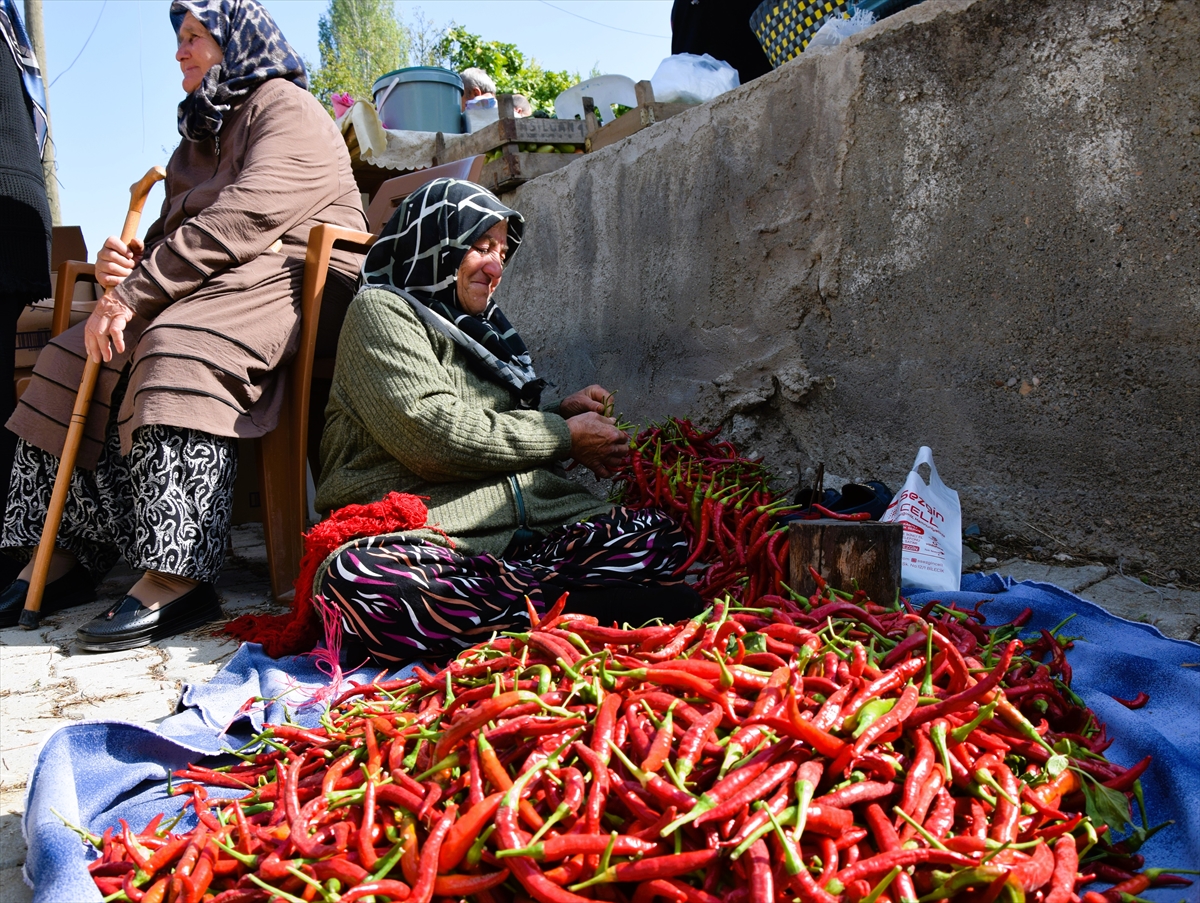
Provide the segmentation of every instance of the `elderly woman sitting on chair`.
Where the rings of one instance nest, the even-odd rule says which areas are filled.
[[[303,64],[257,0],[176,0],[170,6],[186,97],[179,106],[178,127],[183,139],[167,165],[166,195],[159,220],[148,228],[144,247],[110,238],[97,259],[97,278],[111,290],[87,321],[56,338],[41,355],[32,381],[8,425],[19,437],[1,546],[25,554],[38,545],[85,357],[103,361],[43,598],[43,613],[92,601],[94,584],[122,557],[145,573],[120,601],[78,631],[81,648],[94,651],[134,648],[220,616],[215,587],[228,541],[238,438],[261,437],[277,424],[283,388],[276,371],[295,351],[308,231],[319,222],[361,228],[366,224],[345,145],[328,115],[309,93]],[[0,627],[17,624],[29,584],[31,565],[0,595]],[[359,257],[338,254],[330,285],[348,299]]]
[[[678,524],[658,509],[634,511],[606,504],[566,477],[560,463],[572,458],[603,478],[627,455],[629,439],[604,412],[609,392],[593,384],[547,409],[538,409],[545,381],[537,378],[521,338],[491,299],[520,244],[524,219],[477,184],[441,178],[418,189],[394,215],[364,262],[364,286],[350,307],[342,330],[321,452],[322,464],[316,504],[320,511],[376,501],[395,490],[428,498],[428,530],[356,539],[328,557],[313,587],[319,603],[337,609],[343,629],[383,663],[446,656],[486,639],[493,631],[528,626],[527,603],[542,611],[569,590],[568,609],[616,621],[688,617],[700,608],[699,595],[671,576],[686,559],[689,542]]]

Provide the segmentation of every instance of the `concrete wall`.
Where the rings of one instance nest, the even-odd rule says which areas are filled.
[[[619,410],[641,422],[674,413],[725,426],[744,449],[764,453],[786,483],[817,462],[848,478],[881,478],[898,489],[920,444],[932,445],[943,479],[961,494],[965,524],[1026,536],[1051,548],[1126,561],[1200,582],[1200,3],[1192,0],[927,0],[828,52],[797,60],[752,83],[508,194],[529,220],[526,241],[501,287],[499,301],[530,344],[540,370],[567,390],[594,380],[618,391]]]

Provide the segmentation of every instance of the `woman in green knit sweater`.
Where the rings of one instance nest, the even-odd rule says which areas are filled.
[[[564,475],[561,464],[572,459],[605,478],[627,455],[629,438],[605,412],[609,393],[597,384],[577,392],[550,409],[539,409],[545,381],[536,376],[524,344],[491,298],[520,243],[525,220],[478,184],[441,178],[414,192],[391,220],[363,265],[364,285],[348,312],[342,329],[321,451],[322,465],[316,505],[322,511],[379,500],[394,490],[427,498],[429,530],[359,539],[333,554],[318,578],[319,601],[338,610],[345,631],[361,640],[376,658],[390,662],[452,654],[499,631],[528,624],[527,601],[540,611],[569,590],[569,609],[616,621],[690,617],[699,607],[699,596],[672,576],[687,557],[688,542],[678,523],[659,510],[632,511],[600,501]]]

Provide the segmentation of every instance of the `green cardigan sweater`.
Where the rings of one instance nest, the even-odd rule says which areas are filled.
[[[325,429],[321,444],[321,477],[315,504],[323,514],[348,504],[374,502],[393,490],[427,497],[430,524],[448,533],[459,552],[500,554],[518,527],[518,504],[508,475],[517,478],[529,528],[543,532],[605,512],[612,507],[567,478],[556,463],[570,456],[570,435],[566,420],[556,413],[516,409],[510,391],[476,374],[468,365],[469,355],[441,333],[423,323],[405,299],[380,288],[362,291],[350,306],[341,331]]]

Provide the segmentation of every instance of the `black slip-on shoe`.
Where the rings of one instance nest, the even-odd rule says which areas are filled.
[[[153,641],[174,635],[204,624],[221,616],[221,608],[212,584],[202,583],[180,597],[156,610],[147,609],[134,597],[127,595],[101,615],[79,628],[77,632],[77,646],[84,651],[119,651],[147,645]]]
[[[76,565],[56,580],[48,583],[44,589],[40,611],[44,615],[92,602],[95,598],[95,587],[86,569],[80,565]],[[0,629],[16,625],[24,608],[29,587],[29,581],[15,579],[0,595]]]

